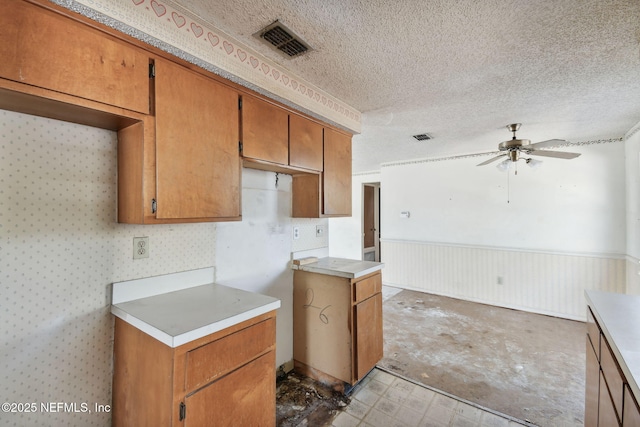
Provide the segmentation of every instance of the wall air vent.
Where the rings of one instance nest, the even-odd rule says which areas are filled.
[[[268,42],[272,47],[281,51],[290,57],[295,57],[311,50],[311,48],[298,36],[277,20],[275,22],[266,27],[254,34],[254,36],[258,37]]]
[[[414,138],[419,141],[424,141],[432,139],[432,137],[428,134],[425,133],[421,134],[413,135],[413,139]]]

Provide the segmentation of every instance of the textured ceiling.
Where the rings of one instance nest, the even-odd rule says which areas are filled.
[[[397,1],[367,0],[174,0],[180,5],[294,73],[362,112],[362,134],[354,136],[354,172],[378,170],[381,163],[419,158],[450,156],[497,150],[497,144],[511,136],[504,126],[514,122],[524,123],[517,136],[535,141],[555,138],[578,142],[619,138],[640,121],[640,0],[403,0]],[[305,55],[291,59],[272,49],[252,34],[278,19],[304,39],[315,50]],[[430,141],[418,142],[410,136],[426,132],[435,138]]]

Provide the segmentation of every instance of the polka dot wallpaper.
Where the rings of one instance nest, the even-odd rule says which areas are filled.
[[[249,208],[258,202],[248,197],[264,198],[268,191],[243,190],[246,220],[241,223],[216,224],[130,225],[116,223],[117,137],[115,132],[0,110],[0,403],[15,403],[14,409],[20,413],[0,412],[0,426],[54,425],[75,426],[110,426],[112,418],[108,412],[97,412],[94,405],[111,405],[113,349],[113,318],[110,312],[111,283],[212,266],[221,271],[233,270],[229,255],[216,253],[216,246],[222,250],[242,238],[244,245],[262,251],[260,235],[276,232],[291,236],[290,243],[268,247],[280,276],[287,276],[289,252],[328,246],[328,225],[326,219],[291,219],[289,213],[271,213],[267,222],[256,220],[260,215]],[[149,236],[150,257],[133,261],[133,237]],[[273,178],[268,173],[245,171],[243,185],[249,187]],[[290,204],[290,184],[285,175],[281,181],[288,184],[279,190],[283,205]],[[275,296],[287,302],[292,289],[292,283],[286,283]],[[253,271],[245,265],[242,273],[253,281],[265,275],[263,271]],[[315,225],[325,225],[325,237],[315,238]],[[300,227],[300,238],[293,241],[292,226]],[[261,227],[258,233],[241,233],[243,229]],[[283,310],[280,323],[287,322],[287,312]],[[256,289],[264,287],[262,283],[253,283]]]
[[[216,224],[188,224],[144,226],[116,224],[117,135],[113,132],[0,110],[0,320],[0,403],[16,402],[15,410],[23,413],[0,412],[0,426],[45,425],[86,426],[110,426],[110,413],[95,413],[95,404],[111,405],[113,319],[109,311],[111,287],[114,282],[211,266],[215,264]],[[150,258],[133,261],[133,239],[137,236],[149,236]],[[36,404],[33,412],[25,412],[25,404]],[[59,401],[68,406],[56,406]]]

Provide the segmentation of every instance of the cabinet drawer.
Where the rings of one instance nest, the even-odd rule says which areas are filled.
[[[275,341],[275,319],[272,318],[247,328],[188,352],[186,363],[185,387],[187,392],[198,388],[254,359],[266,351],[273,348]]]
[[[600,360],[600,330],[591,311],[591,310],[588,306],[587,311],[587,334],[590,341],[596,354],[597,359]]]
[[[624,380],[614,356],[606,340],[607,339],[602,339],[601,344],[602,349],[601,354],[601,368],[614,405],[618,416],[622,416],[623,388]],[[603,384],[601,383],[600,387],[602,388]]]
[[[382,288],[382,283],[381,274],[379,273],[354,283],[354,302],[359,302],[364,300],[368,298],[377,293],[380,293]]]

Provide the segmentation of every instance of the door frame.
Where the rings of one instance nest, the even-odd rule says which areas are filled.
[[[362,207],[361,212],[361,237],[362,259],[365,260],[365,255],[374,251],[374,260],[380,262],[381,255],[380,252],[380,182],[375,182],[371,183],[362,183],[362,192],[361,203]],[[364,231],[365,215],[365,186],[374,187],[374,247],[364,248],[365,229]]]

